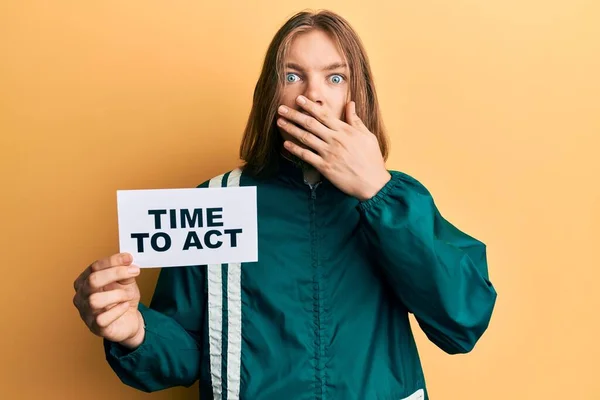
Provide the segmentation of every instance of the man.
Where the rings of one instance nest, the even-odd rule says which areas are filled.
[[[295,14],[276,34],[268,50],[254,96],[254,102],[241,147],[244,166],[203,183],[200,187],[257,186],[259,262],[253,263],[163,268],[150,307],[142,305],[135,278],[140,272],[128,254],[119,254],[94,262],[75,281],[75,303],[88,327],[104,339],[107,361],[124,383],[148,392],[199,381],[201,398],[270,400],[289,399],[428,399],[426,385],[408,316],[412,312],[429,339],[447,353],[469,353],[488,326],[497,296],[488,276],[485,245],[454,227],[442,217],[426,187],[402,172],[386,170],[387,147],[369,63],[359,38],[345,20],[331,12]]]

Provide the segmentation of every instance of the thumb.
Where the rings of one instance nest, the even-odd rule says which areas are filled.
[[[366,127],[361,119],[356,112],[356,104],[353,100],[347,104],[346,111],[346,115],[347,123],[352,126],[361,131],[365,131]]]
[[[350,101],[346,103],[346,109],[344,110],[344,114],[346,114],[346,122],[350,125],[352,125],[352,121],[354,120],[354,115],[356,112],[356,106],[355,106],[353,101]]]
[[[346,122],[351,125],[355,125],[356,113],[356,109],[355,102],[351,101],[346,104],[346,108],[345,112]]]

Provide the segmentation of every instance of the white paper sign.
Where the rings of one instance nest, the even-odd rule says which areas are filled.
[[[244,187],[134,190],[117,190],[117,199],[120,251],[130,253],[133,257],[133,264],[142,267],[159,267],[190,266],[238,262],[257,262],[257,220],[256,187]]]

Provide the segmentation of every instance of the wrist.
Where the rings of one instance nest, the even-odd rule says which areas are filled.
[[[121,345],[132,350],[136,349],[143,343],[145,336],[145,327],[143,318],[140,312],[138,310],[138,319],[139,321],[138,328],[135,334],[129,338],[124,340],[118,343]]]
[[[379,178],[373,179],[375,180],[370,181],[370,185],[366,186],[364,190],[357,196],[358,200],[362,202],[366,201],[372,198],[377,195],[382,188],[390,181],[392,177],[388,170],[384,170]]]

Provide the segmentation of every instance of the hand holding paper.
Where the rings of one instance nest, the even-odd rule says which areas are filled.
[[[135,278],[140,273],[140,269],[131,265],[132,259],[130,254],[115,254],[115,255],[96,261],[86,268],[74,282],[75,295],[73,301],[82,319],[93,333],[114,342],[118,342],[127,347],[135,348],[142,342],[144,335],[143,323],[138,308],[140,293]]]
[[[150,267],[192,266],[230,262],[251,262],[257,260],[257,216],[255,187],[237,187],[232,188],[188,189],[138,190],[118,192],[119,230],[121,253],[94,262],[83,271],[74,283],[75,294],[73,301],[86,325],[95,334],[133,349],[141,345],[145,334],[142,317],[138,309],[140,294],[135,278],[141,272],[138,266]]]

